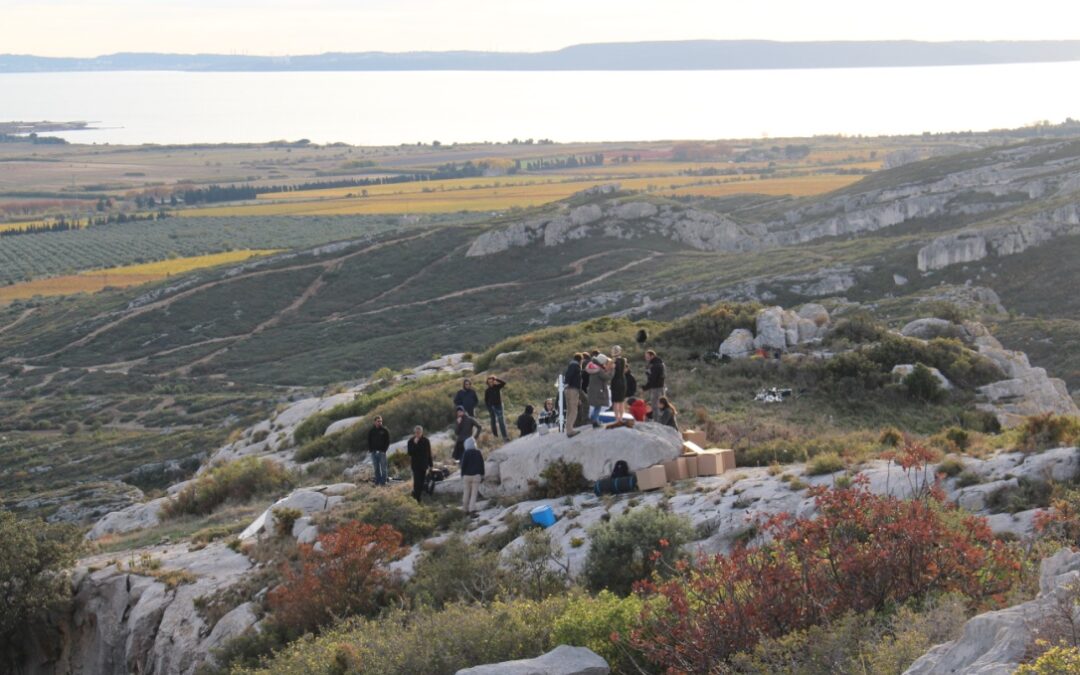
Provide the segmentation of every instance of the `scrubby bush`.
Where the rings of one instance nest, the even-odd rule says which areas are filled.
[[[1021,665],[1014,671],[1014,675],[1066,675],[1080,672],[1080,647],[1059,645],[1051,647],[1040,656],[1033,663]]]
[[[564,612],[556,621],[553,628],[553,643],[587,647],[607,660],[613,672],[621,673],[637,672],[633,664],[645,661],[639,652],[630,649],[623,641],[635,626],[643,606],[643,600],[635,595],[620,597],[608,591],[602,591],[594,596],[579,594],[571,598]]]
[[[375,526],[388,525],[401,534],[405,544],[412,544],[429,536],[434,532],[438,516],[434,510],[418,503],[404,492],[385,490],[379,490],[368,499],[356,514],[356,520]]]
[[[0,598],[3,607],[0,611],[0,670],[20,672],[22,649],[36,641],[40,644],[48,642],[49,616],[63,607],[71,597],[71,582],[65,571],[74,563],[81,539],[76,528],[66,525],[48,524],[38,520],[19,520],[12,513],[0,508]]]
[[[973,599],[1002,598],[1019,577],[1021,556],[1017,549],[995,539],[984,518],[963,515],[936,490],[915,501],[872,494],[862,482],[850,489],[814,489],[818,517],[800,520],[784,513],[762,523],[766,543],[758,547],[737,548],[729,554],[700,559],[695,567],[682,563],[676,576],[642,583],[640,589],[645,598],[658,597],[659,603],[646,602],[639,629],[632,632],[631,643],[661,668],[681,672],[709,672],[737,652],[752,649],[762,638],[779,636],[829,621],[849,612],[881,611],[894,604],[940,592],[959,592]]]
[[[290,536],[296,521],[304,515],[301,510],[293,508],[276,508],[272,511],[274,518],[274,525],[275,533],[279,536]]]
[[[594,590],[607,589],[621,595],[629,594],[634,582],[647,578],[655,571],[664,571],[672,568],[681,555],[682,546],[693,539],[694,531],[687,517],[652,507],[639,507],[609,521],[597,524],[589,530],[591,545],[585,562],[584,575],[588,587]]]
[[[938,379],[926,365],[919,363],[913,367],[912,371],[902,379],[902,384],[909,398],[913,400],[925,403],[939,403],[945,399],[945,391]]]
[[[960,458],[954,455],[949,455],[940,462],[937,467],[937,473],[942,474],[950,478],[954,477],[960,474],[964,471],[964,463]]]
[[[831,343],[841,342],[845,341],[850,344],[866,344],[878,341],[887,333],[886,328],[875,320],[871,315],[865,312],[856,312],[837,321],[827,335],[827,340]]]
[[[588,489],[590,485],[589,481],[584,477],[582,464],[575,462],[568,462],[561,458],[548,464],[540,473],[540,481],[529,481],[529,499],[545,499],[577,494]]]
[[[965,429],[957,427],[951,427],[946,430],[944,435],[946,440],[959,451],[965,451],[970,447],[972,439],[970,433]]]
[[[828,360],[824,369],[831,379],[839,381],[847,381],[867,389],[881,388],[889,379],[880,366],[869,358],[861,351],[852,351],[839,354]]]
[[[565,609],[568,600],[564,596],[550,598],[542,602],[523,601],[495,602],[490,605],[454,603],[441,610],[422,608],[410,613],[399,610],[389,611],[377,620],[360,619],[344,622],[315,639],[294,642],[280,651],[261,669],[233,671],[253,675],[334,675],[362,672],[366,675],[398,675],[402,673],[423,673],[427,675],[451,675],[461,669],[480,664],[535,657],[555,647],[552,638],[552,628]]]
[[[829,474],[842,470],[845,466],[844,460],[836,452],[827,452],[811,458],[807,465],[806,474],[810,476]]]
[[[316,630],[341,617],[373,614],[399,595],[398,585],[386,568],[387,564],[402,555],[401,535],[391,527],[385,525],[378,527],[354,521],[319,537],[320,550],[311,545],[301,545],[299,561],[296,567],[288,566],[284,571],[284,583],[270,592],[268,598],[275,622],[296,636]]]
[[[277,493],[289,489],[292,484],[292,477],[280,464],[271,460],[247,457],[215,467],[184,488],[171,500],[165,503],[163,512],[166,517],[176,517],[184,514],[205,515],[227,502],[243,503],[261,494]]]
[[[459,534],[454,534],[438,546],[421,556],[415,565],[415,573],[406,589],[415,604],[440,608],[454,602],[491,602],[503,586],[505,572],[499,567],[499,552],[486,550],[468,542]]]
[[[562,559],[563,552],[560,546],[552,540],[547,530],[540,528],[533,528],[526,531],[521,543],[506,555],[506,565],[513,578],[515,594],[534,600],[541,600],[547,597],[564,591],[569,581],[569,564]]]
[[[1069,546],[1075,546],[1080,545],[1080,489],[1072,485],[1058,483],[1053,485],[1049,502],[1050,509],[1037,513],[1034,522],[1035,529],[1049,538]]]
[[[1026,418],[1021,430],[1021,447],[1026,451],[1031,452],[1076,444],[1080,439],[1080,420],[1070,416],[1047,413]]]
[[[887,335],[878,343],[864,350],[868,358],[879,365],[882,370],[889,371],[896,365],[921,363],[937,369],[949,380],[960,387],[970,389],[1002,378],[1003,374],[994,363],[967,348],[958,340],[946,338],[936,338],[926,342],[894,335]]]
[[[694,314],[678,321],[657,336],[655,342],[662,346],[701,351],[716,351],[723,340],[735,329],[755,329],[757,315],[763,307],[757,303],[733,303],[725,302],[699,310]]]
[[[904,434],[899,430],[894,427],[883,429],[879,437],[879,442],[883,445],[895,448],[904,440]]]

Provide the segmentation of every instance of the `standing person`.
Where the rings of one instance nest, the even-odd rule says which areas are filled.
[[[592,361],[592,356],[587,352],[581,352],[582,383],[582,390],[579,399],[579,407],[577,417],[582,423],[589,419],[589,413],[588,388],[590,377],[587,368]]]
[[[482,453],[478,450],[474,439],[470,437],[465,442],[465,449],[461,463],[461,472],[463,484],[463,510],[469,515],[475,514],[476,502],[479,495],[479,489],[485,474],[484,459]]]
[[[414,432],[407,444],[407,452],[410,458],[411,467],[413,478],[413,498],[420,503],[426,477],[429,470],[433,468],[433,459],[430,441],[424,435],[423,426],[414,426]]]
[[[590,375],[590,388],[588,392],[588,400],[590,408],[589,417],[594,428],[598,428],[600,424],[600,414],[603,408],[609,406],[609,395],[608,384],[612,377],[612,371],[613,365],[610,359],[605,355],[599,354],[592,361],[587,369]]]
[[[455,395],[453,400],[455,407],[460,407],[464,409],[469,417],[475,416],[475,409],[479,401],[476,391],[472,387],[471,379],[464,379],[462,387]]]
[[[574,429],[577,418],[581,388],[582,373],[581,364],[581,354],[574,354],[567,366],[564,376],[564,411],[567,437],[572,437],[578,433]]]
[[[558,413],[554,406],[554,401],[550,398],[545,400],[543,408],[540,413],[538,421],[540,425],[550,428],[556,426],[558,423]]]
[[[654,414],[654,419],[661,424],[672,427],[678,431],[678,424],[677,419],[678,411],[665,396],[659,399],[659,408]]]
[[[660,398],[666,395],[665,381],[666,377],[665,366],[662,360],[653,349],[645,351],[646,370],[645,368],[646,381],[643,387],[643,392],[649,401],[653,414],[653,418],[655,421]]]
[[[516,425],[519,431],[521,437],[529,435],[537,431],[537,420],[533,417],[534,409],[532,405],[526,405],[523,413],[517,418]]]
[[[390,436],[388,431],[383,425],[383,419],[380,415],[374,418],[374,425],[368,435],[368,448],[371,455],[375,476],[375,486],[386,485],[388,479],[387,453],[390,443]]]
[[[474,418],[466,413],[465,408],[459,405],[456,412],[455,427],[455,446],[452,457],[455,461],[460,462],[464,454],[466,441],[470,439],[478,438],[482,430],[482,425]]]
[[[625,372],[626,388],[626,399],[628,400],[637,396],[637,382],[635,377],[633,376],[631,367],[629,363],[627,363]]]
[[[486,388],[484,394],[485,404],[489,413],[492,435],[498,438],[500,430],[502,439],[508,439],[508,435],[506,429],[501,391],[506,384],[506,382],[494,376],[488,376],[486,383]],[[498,431],[495,423],[498,422]]]
[[[612,349],[612,355],[614,363],[610,385],[611,402],[616,424],[622,424],[625,409],[625,402],[627,395],[626,359],[622,355],[622,347],[616,344]]]

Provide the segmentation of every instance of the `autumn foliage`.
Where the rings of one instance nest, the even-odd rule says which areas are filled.
[[[319,537],[320,551],[310,544],[301,546],[299,564],[286,568],[284,582],[270,593],[269,603],[278,624],[298,634],[313,631],[339,618],[354,615],[372,615],[398,594],[399,584],[386,565],[401,555],[401,534],[386,524],[378,527],[352,520],[333,532]]]
[[[670,672],[711,673],[733,653],[752,648],[759,640],[829,621],[849,611],[861,612],[886,609],[889,605],[936,592],[957,591],[977,600],[1002,594],[1012,586],[1021,571],[1019,551],[995,539],[984,519],[964,514],[945,501],[938,490],[931,490],[919,499],[905,500],[870,493],[863,480],[846,489],[817,489],[814,493],[818,514],[814,519],[797,519],[785,513],[761,524],[767,544],[740,548],[727,555],[699,559],[696,565],[681,563],[676,577],[639,584],[638,593],[653,600],[644,605],[640,626],[625,639],[651,661]]]

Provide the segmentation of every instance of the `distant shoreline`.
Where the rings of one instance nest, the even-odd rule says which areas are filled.
[[[220,72],[403,71],[661,71],[756,70],[960,66],[1080,61],[1080,40],[1064,41],[931,42],[899,41],[831,42],[778,42],[758,40],[722,41],[699,40],[689,41],[581,44],[549,52],[485,52],[481,51],[332,53],[280,57],[210,54],[122,53],[86,58],[0,54],[0,73],[143,71]]]

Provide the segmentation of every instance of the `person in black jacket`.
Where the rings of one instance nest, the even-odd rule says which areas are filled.
[[[467,514],[471,515],[475,514],[476,502],[479,495],[479,489],[485,474],[485,465],[483,455],[478,449],[474,439],[470,438],[465,441],[465,451],[462,458],[461,471],[463,486],[463,508]]]
[[[455,423],[455,447],[452,456],[454,460],[460,462],[464,453],[466,440],[472,438],[478,438],[482,430],[482,425],[474,418],[466,413],[464,408],[460,406],[457,409]]]
[[[645,368],[646,381],[642,389],[650,405],[655,420],[656,411],[660,408],[659,400],[666,395],[665,379],[666,375],[664,362],[652,349],[645,351],[646,370]]]
[[[632,373],[631,368],[629,363],[627,363],[625,374],[626,386],[626,398],[628,400],[637,396],[637,382]]]
[[[534,409],[533,405],[526,405],[523,413],[517,418],[516,425],[522,437],[535,433],[537,429],[537,420],[533,417]]]
[[[374,425],[368,435],[368,448],[371,455],[375,476],[375,485],[379,486],[387,484],[388,479],[387,453],[390,443],[390,436],[388,431],[383,425],[383,420],[381,416],[377,416],[374,420]]]
[[[453,401],[455,407],[463,407],[469,417],[475,416],[475,409],[479,401],[477,393],[472,387],[471,380],[464,378],[462,388],[455,395]]]
[[[569,363],[564,374],[564,410],[566,425],[566,433],[569,438],[578,433],[573,429],[576,421],[582,382],[581,354],[574,354]]]
[[[407,452],[410,458],[411,467],[413,478],[413,497],[419,504],[424,488],[424,484],[428,471],[433,468],[433,457],[430,442],[424,435],[423,428],[419,425],[414,428],[414,433],[407,443]]]
[[[508,435],[506,429],[501,391],[506,384],[506,382],[495,376],[488,376],[486,383],[486,388],[484,394],[485,404],[489,413],[492,435],[498,438],[501,430],[502,438],[507,439]],[[499,425],[497,430],[496,423]]]

